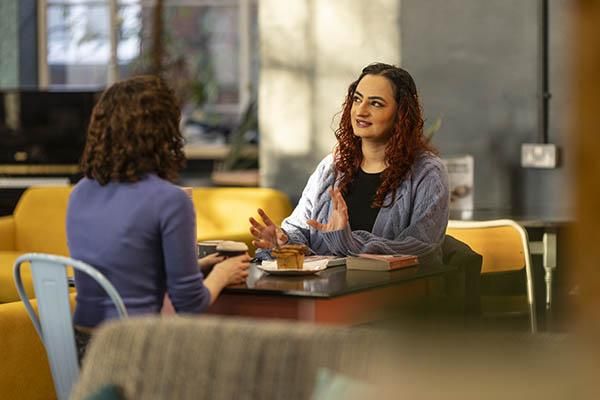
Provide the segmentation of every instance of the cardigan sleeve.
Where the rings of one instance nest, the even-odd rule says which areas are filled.
[[[318,198],[323,186],[329,181],[333,184],[331,175],[332,155],[330,154],[322,160],[310,177],[299,201],[292,214],[283,221],[281,227],[287,235],[291,243],[302,243],[306,245],[310,248],[310,228],[306,221],[310,219],[319,211],[314,208],[324,206],[324,204],[318,205]]]
[[[366,231],[351,231],[349,226],[341,230],[329,232],[323,232],[323,238],[332,252],[338,255],[354,255],[360,253],[395,254],[410,254],[422,256],[439,248],[444,237],[448,220],[449,194],[447,173],[441,163],[429,163],[417,180],[414,192],[415,197],[411,214],[410,224],[392,239],[383,238]],[[400,207],[397,201],[392,207]]]

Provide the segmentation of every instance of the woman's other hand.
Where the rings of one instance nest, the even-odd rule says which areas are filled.
[[[347,206],[340,191],[336,188],[330,188],[329,191],[331,197],[333,210],[327,222],[323,224],[313,219],[308,220],[307,224],[320,231],[327,232],[336,231],[344,229],[348,226],[349,220]]]
[[[288,237],[281,229],[274,224],[270,218],[262,209],[258,209],[258,212],[263,222],[262,224],[253,218],[249,218],[250,224],[251,222],[250,232],[255,239],[252,243],[255,247],[259,248],[270,249],[284,245],[288,242]]]
[[[244,255],[228,258],[223,261],[216,264],[211,275],[216,273],[223,276],[225,286],[245,283],[247,276],[251,258],[248,254],[244,254]]]
[[[210,269],[212,267],[218,263],[222,262],[225,258],[225,257],[219,255],[219,253],[213,253],[201,258],[198,260],[198,264],[201,270],[205,271]]]

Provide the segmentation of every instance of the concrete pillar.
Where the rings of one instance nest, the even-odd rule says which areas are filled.
[[[259,118],[261,138],[260,153],[260,175],[261,185],[281,189],[290,195],[294,201],[299,197],[309,175],[322,157],[331,151],[335,142],[334,131],[339,120],[336,115],[340,110],[348,85],[357,77],[363,67],[375,60],[400,65],[400,0],[285,0],[261,0],[259,7],[259,18],[261,53],[261,62],[259,96]]]
[[[18,0],[5,0],[0,2],[0,88],[14,88],[19,86],[19,17]]]

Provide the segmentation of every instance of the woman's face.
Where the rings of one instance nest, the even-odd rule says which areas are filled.
[[[387,78],[377,75],[365,75],[358,84],[352,100],[351,114],[351,118],[354,135],[364,139],[387,141],[393,125],[395,121],[397,106],[394,96],[393,88]]]

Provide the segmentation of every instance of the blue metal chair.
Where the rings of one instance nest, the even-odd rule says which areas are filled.
[[[14,266],[13,275],[18,293],[23,302],[37,332],[45,347],[49,362],[57,396],[59,400],[68,399],[71,390],[79,375],[79,367],[69,299],[69,284],[67,274],[67,267],[69,266],[90,276],[105,290],[115,305],[120,318],[127,318],[127,312],[123,302],[115,288],[101,273],[91,266],[83,262],[67,257],[38,253],[27,253],[17,259]],[[24,288],[21,276],[21,265],[25,262],[30,262],[35,294],[37,299],[39,318],[33,309]]]

